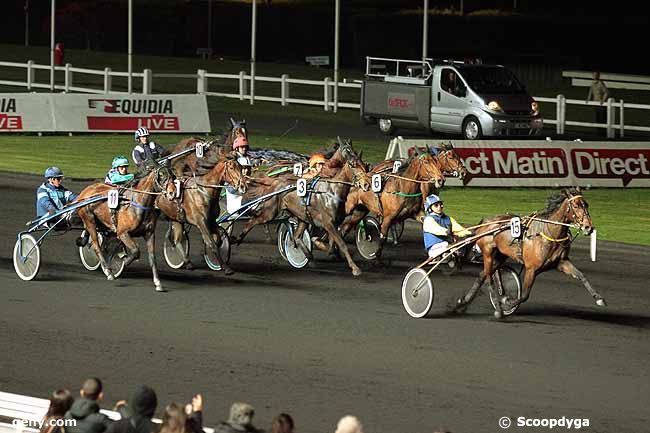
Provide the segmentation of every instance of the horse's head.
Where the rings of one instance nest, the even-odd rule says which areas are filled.
[[[588,210],[589,205],[583,197],[579,188],[574,189],[567,189],[563,191],[564,194],[568,203],[568,220],[581,230],[584,235],[590,235],[594,228],[592,220]]]
[[[238,137],[242,137],[248,141],[247,131],[246,126],[246,120],[236,121],[231,117],[229,120],[229,129],[226,133],[225,141],[225,145],[226,149],[232,149],[232,145]]]
[[[354,151],[350,140],[346,140],[341,142],[339,137],[339,147],[336,153],[340,153],[341,158],[344,160],[352,172],[352,183],[357,187],[365,191],[369,190],[371,184],[368,173],[368,166],[362,160],[360,156]]]
[[[453,176],[462,180],[466,175],[467,171],[459,155],[454,150],[452,144],[444,144],[439,148],[430,148],[432,155],[436,158],[443,173],[449,173]]]
[[[161,166],[154,168],[151,174],[153,177],[154,185],[153,187],[155,192],[159,192],[163,193],[168,200],[173,200],[176,196],[176,184],[174,183],[175,177],[172,171],[168,165],[161,165]]]
[[[415,157],[412,163],[420,164],[415,177],[419,180],[423,180],[433,182],[436,189],[442,188],[444,186],[445,178],[434,157],[429,153],[424,153]]]
[[[226,158],[224,161],[223,179],[229,184],[236,188],[239,194],[244,194],[247,189],[247,184],[246,177],[243,172],[243,167],[238,163],[236,159],[232,158]]]

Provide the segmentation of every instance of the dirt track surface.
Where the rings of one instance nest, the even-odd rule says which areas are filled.
[[[538,278],[530,301],[504,323],[492,319],[487,296],[480,296],[466,315],[410,319],[401,305],[400,285],[407,270],[422,260],[423,252],[416,225],[408,226],[401,247],[387,248],[383,266],[362,265],[363,275],[354,279],[345,265],[319,253],[314,268],[293,271],[279,256],[274,244],[265,242],[261,228],[233,252],[232,265],[238,273],[229,277],[209,271],[200,260],[200,244],[193,230],[192,249],[197,271],[173,271],[158,254],[163,283],[170,293],[155,294],[144,255],[116,281],[108,281],[100,274],[83,271],[74,247],[74,233],[49,238],[44,244],[42,270],[35,281],[23,282],[14,274],[11,255],[16,234],[34,213],[34,192],[40,178],[1,174],[2,212],[0,271],[0,390],[42,397],[62,386],[75,391],[87,375],[104,379],[107,408],[117,400],[129,397],[135,384],[146,383],[158,390],[160,415],[163,406],[172,401],[186,402],[197,392],[204,393],[206,426],[212,426],[226,417],[232,401],[246,401],[257,407],[256,424],[267,429],[273,416],[283,410],[292,414],[301,433],[333,432],[338,418],[350,412],[360,417],[369,433],[430,433],[440,426],[455,432],[497,432],[499,417],[558,418],[589,418],[589,432],[646,433],[650,395],[650,295],[647,282],[650,248],[600,242],[598,263],[589,262],[587,241],[578,241],[571,256],[609,303],[608,308],[597,307],[579,282],[553,271]],[[452,278],[434,272],[434,280],[442,305],[468,289],[479,268],[471,265]],[[550,431],[512,426],[508,431]],[[79,192],[83,184],[68,182],[68,186]]]

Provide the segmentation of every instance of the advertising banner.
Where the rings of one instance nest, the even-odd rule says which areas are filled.
[[[447,185],[494,186],[535,186],[546,187],[569,186],[620,187],[650,187],[650,142],[592,142],[570,141],[544,141],[450,140],[463,162],[469,175],[462,181],[451,178],[447,180]],[[410,147],[440,146],[436,140],[405,140],[398,137],[390,142],[386,159],[405,158]]]
[[[49,95],[33,94],[0,94],[0,133],[13,132],[45,132],[54,131],[54,123]]]

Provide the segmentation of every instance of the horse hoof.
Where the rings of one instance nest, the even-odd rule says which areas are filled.
[[[107,276],[107,280],[110,281],[111,281],[115,280],[115,276],[112,274],[108,274]]]
[[[223,269],[225,275],[233,275],[235,273],[233,269],[229,267],[227,267]]]
[[[494,312],[494,316],[497,320],[501,320],[503,317],[503,313],[500,311],[496,311]]]
[[[596,300],[596,304],[603,307],[607,306],[605,299],[601,298]]]
[[[165,290],[161,285],[156,285],[155,287],[155,291],[158,292],[167,292],[166,288]]]
[[[352,274],[353,272],[353,276],[359,276],[363,273],[362,272],[361,270],[357,268],[358,269],[353,269]]]
[[[195,267],[191,261],[187,261],[183,266],[184,269],[187,270],[195,270]]]

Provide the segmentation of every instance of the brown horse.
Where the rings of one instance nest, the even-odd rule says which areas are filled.
[[[568,258],[572,239],[569,226],[577,228],[585,235],[589,235],[594,229],[588,210],[588,205],[578,189],[566,189],[549,197],[547,207],[538,213],[521,219],[523,227],[521,240],[513,239],[509,227],[510,215],[498,215],[481,221],[482,226],[477,229],[475,233],[479,237],[476,243],[482,251],[483,259],[483,269],[469,292],[462,298],[458,299],[457,310],[462,312],[474,298],[487,277],[492,298],[501,300],[496,302],[495,317],[502,318],[504,309],[511,312],[528,299],[535,279],[540,273],[554,268],[581,281],[599,306],[606,306],[604,298],[594,290],[590,283]],[[504,263],[508,257],[523,265],[524,273],[523,289],[520,299],[509,299],[495,292],[492,277],[496,270]]]
[[[304,199],[292,191],[277,195],[262,204],[260,208],[255,211],[255,216],[247,223],[237,241],[241,242],[245,235],[256,225],[267,223],[278,216],[284,209],[299,220],[299,225],[294,234],[294,242],[309,254],[302,242],[302,234],[308,224],[312,224],[325,230],[344,256],[356,277],[362,272],[352,259],[346,244],[338,230],[338,226],[344,216],[344,203],[351,186],[355,186],[363,190],[368,190],[370,185],[365,165],[354,151],[350,142],[346,141],[338,146],[323,169],[320,179],[312,186],[311,195],[308,206]],[[258,184],[256,188],[250,188],[249,193],[253,192],[253,197],[266,194],[296,183],[296,179],[291,172],[272,178],[261,176],[254,178]]]
[[[222,243],[214,221],[220,212],[219,205],[220,186],[226,182],[236,188],[242,195],[246,190],[246,181],[242,173],[242,167],[234,158],[221,156],[215,153],[204,159],[198,161],[197,171],[195,176],[183,178],[183,189],[180,201],[163,196],[157,198],[156,203],[163,213],[172,220],[172,243],[176,245],[182,241],[183,231],[183,223],[187,223],[197,227],[202,237],[206,252],[213,263],[219,263],[226,274],[233,274],[232,270],[222,259],[218,245]],[[187,251],[184,251],[184,262],[187,267],[191,266]]]
[[[403,163],[396,174],[386,172],[385,162],[372,169],[371,174],[382,174],[382,191],[378,193],[354,189],[348,194],[345,206],[345,211],[348,216],[340,228],[344,235],[353,228],[371,211],[382,218],[380,231],[382,239],[386,237],[391,224],[413,217],[422,210],[422,185],[430,183],[436,188],[440,188],[444,182],[444,177],[432,155],[427,153],[410,158]]]
[[[224,133],[222,137],[218,139],[205,141],[199,138],[193,137],[182,140],[171,150],[172,154],[188,149],[194,146],[198,143],[209,143],[209,146],[204,157],[209,158],[216,154],[219,158],[225,156],[232,152],[232,146],[236,138],[241,136],[248,139],[246,124],[246,120],[236,121],[231,117],[229,120],[229,127]],[[193,152],[184,157],[176,159],[172,162],[172,167],[175,174],[180,178],[184,174],[195,172],[199,166],[199,159]]]
[[[103,270],[109,280],[114,280],[113,275],[98,241],[97,227],[104,228],[115,233],[117,237],[126,247],[128,254],[124,261],[126,266],[139,257],[139,249],[133,237],[144,236],[147,244],[148,255],[156,291],[164,291],[158,276],[155,254],[155,227],[157,218],[153,206],[157,195],[165,195],[171,199],[175,196],[176,189],[173,182],[174,177],[170,169],[165,166],[159,166],[152,169],[127,185],[119,186],[120,204],[115,213],[111,212],[106,201],[96,203],[80,208],[78,213],[92,241],[92,246],[100,261]],[[85,188],[79,195],[76,202],[98,195],[106,195],[108,191],[116,187],[100,183],[96,183]]]

